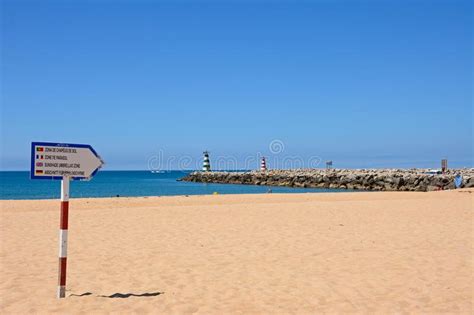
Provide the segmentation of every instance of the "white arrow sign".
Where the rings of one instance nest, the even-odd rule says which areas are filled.
[[[78,144],[47,143],[45,142],[33,142],[31,146],[31,170],[30,179],[63,179],[63,177],[67,177],[71,179],[88,179],[95,175],[98,170],[104,163],[90,145]]]

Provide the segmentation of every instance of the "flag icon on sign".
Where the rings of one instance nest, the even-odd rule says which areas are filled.
[[[38,167],[42,167],[43,165],[43,163],[41,162],[37,162],[36,165]]]
[[[45,157],[42,155],[36,155],[36,159],[42,159]]]
[[[44,152],[44,148],[42,147],[36,147],[36,151],[39,152]]]
[[[43,170],[36,170],[35,174],[43,174]]]

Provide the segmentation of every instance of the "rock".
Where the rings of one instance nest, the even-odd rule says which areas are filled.
[[[435,191],[440,190],[440,187],[438,186],[429,185],[426,190],[429,191]]]
[[[425,173],[426,170],[413,169],[405,170],[378,169],[368,170],[354,170],[334,169],[329,171],[320,169],[299,169],[297,170],[270,170],[266,172],[255,171],[247,172],[194,172],[179,180],[192,182],[215,183],[249,184],[254,185],[269,185],[293,187],[307,187],[341,189],[359,189],[375,191],[385,190],[390,191],[396,190],[403,191],[429,191],[441,189],[454,189],[454,178],[458,173],[463,176],[463,187],[474,187],[474,169],[466,169],[450,170],[442,175],[429,175]]]

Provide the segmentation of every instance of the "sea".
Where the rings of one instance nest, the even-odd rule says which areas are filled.
[[[338,192],[346,190],[311,188],[299,188],[229,184],[216,184],[183,182],[178,180],[192,171],[165,171],[154,173],[147,171],[100,171],[90,181],[71,181],[70,188],[70,198],[104,197],[121,197],[154,196],[196,195],[223,194],[244,194],[283,193],[328,192]],[[5,200],[34,199],[54,199],[60,197],[60,180],[31,180],[29,171],[0,171],[0,199]]]

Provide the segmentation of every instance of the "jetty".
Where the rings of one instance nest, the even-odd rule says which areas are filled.
[[[474,187],[474,168],[466,169],[447,169],[444,174],[433,174],[432,170],[424,169],[302,169],[235,172],[225,171],[201,172],[193,172],[181,179],[181,181],[209,183],[238,184],[295,187],[343,189],[373,191],[431,191],[452,189],[456,188],[454,182],[455,176],[462,175],[461,188]]]

